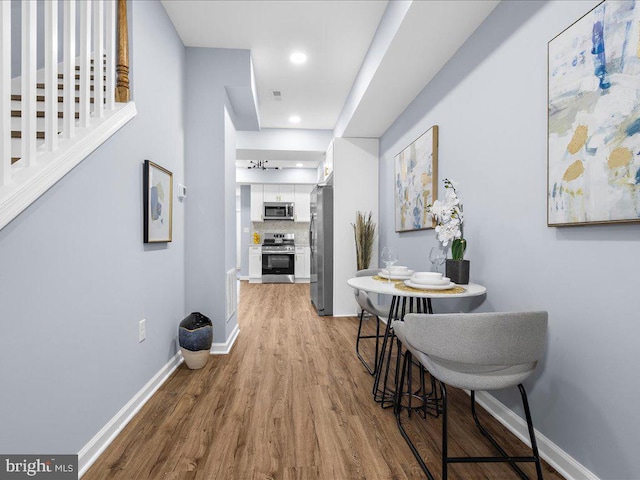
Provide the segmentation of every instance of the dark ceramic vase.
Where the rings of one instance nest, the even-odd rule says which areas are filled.
[[[213,338],[212,323],[210,319],[199,312],[193,312],[180,322],[179,329],[179,344],[184,358],[187,365],[190,369],[199,369],[205,366],[209,357]]]
[[[451,281],[457,284],[461,284],[465,285],[469,283],[469,278],[470,262],[467,260],[460,260],[446,259],[446,277],[450,278]]]

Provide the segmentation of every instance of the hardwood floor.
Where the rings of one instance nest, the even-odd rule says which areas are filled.
[[[182,480],[221,479],[423,479],[422,472],[398,430],[391,409],[381,409],[371,396],[372,379],[356,357],[354,348],[358,322],[356,318],[317,317],[309,304],[309,285],[255,285],[242,282],[238,315],[241,332],[230,354],[211,357],[205,368],[193,372],[183,364],[148,402],[84,476],[84,480],[105,479],[163,479]],[[469,410],[469,397],[463,392],[449,387],[449,455],[494,455],[474,425]],[[440,475],[440,419],[413,417],[402,421],[436,477]],[[450,466],[449,479],[518,479],[508,466],[499,463]],[[481,409],[480,414],[492,433],[515,455],[528,455],[528,449]],[[563,478],[545,464],[545,480],[555,480]],[[525,472],[535,479],[534,466],[523,465]]]

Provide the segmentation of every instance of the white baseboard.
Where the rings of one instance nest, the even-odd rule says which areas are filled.
[[[598,477],[568,454],[557,445],[538,431],[535,430],[536,439],[540,456],[542,458],[568,480],[599,480]],[[520,417],[493,396],[486,392],[476,392],[476,397],[477,403],[484,407],[487,411],[526,445],[530,446],[529,436],[526,421]]]
[[[238,280],[243,281],[249,281],[249,277],[247,276],[240,276],[239,275]]]
[[[183,358],[179,350],[147,383],[134,396],[78,453],[79,473],[79,478],[81,478],[91,466],[142,407],[183,361]]]
[[[240,331],[237,323],[232,332],[225,343],[213,343],[211,347],[211,354],[228,354],[231,350],[231,349],[237,338]]]

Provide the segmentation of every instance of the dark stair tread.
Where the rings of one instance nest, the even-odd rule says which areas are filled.
[[[11,117],[17,118],[21,118],[22,116],[22,111],[20,110],[12,110],[11,113]],[[36,113],[37,118],[44,118],[45,116],[45,112],[43,111],[37,111]],[[58,118],[62,119],[63,117],[64,119],[64,112],[58,112]],[[79,120],[79,112],[75,112],[75,118]]]
[[[36,86],[37,89],[45,89],[45,84],[43,83],[37,83]],[[58,86],[58,90],[62,90],[64,89],[64,85],[63,84],[59,84]],[[79,91],[80,89],[80,85],[75,85],[75,91]],[[90,91],[94,91],[94,85],[90,85]],[[107,91],[106,90],[106,86],[107,85],[103,86],[103,90]]]
[[[11,163],[12,165],[21,159],[18,157],[11,157]]]
[[[17,139],[21,139],[22,137],[22,132],[20,131],[11,131],[11,138]],[[36,138],[39,139],[44,139],[45,137],[45,132],[40,131],[36,131]]]
[[[11,97],[11,101],[22,101],[22,95],[18,94],[12,94]],[[37,95],[36,100],[38,102],[43,102],[46,100],[45,99],[44,95]],[[62,103],[63,102],[63,98],[62,96],[58,96],[58,103]],[[79,97],[75,97],[75,103],[80,103],[80,101]],[[90,99],[90,103],[94,103],[94,99],[92,96]],[[106,100],[105,98],[105,102],[106,104]]]
[[[61,80],[65,79],[64,78],[64,74],[60,73],[58,75],[58,79]],[[80,75],[78,74],[75,75],[75,80],[80,80]],[[90,75],[90,80],[93,81],[94,79],[94,75]],[[102,79],[106,81],[106,76],[105,75]]]

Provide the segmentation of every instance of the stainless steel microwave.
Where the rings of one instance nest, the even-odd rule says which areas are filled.
[[[264,208],[263,220],[294,220],[294,203],[286,202],[266,202],[263,204]]]

